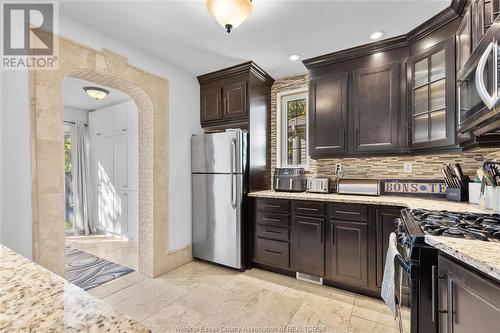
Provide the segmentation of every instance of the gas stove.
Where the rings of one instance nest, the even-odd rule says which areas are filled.
[[[444,211],[434,211],[422,209],[414,209],[410,211],[414,222],[418,225],[424,234],[429,235],[450,237],[475,240],[490,241],[500,241],[500,215],[496,214],[490,215],[483,214],[463,213]]]

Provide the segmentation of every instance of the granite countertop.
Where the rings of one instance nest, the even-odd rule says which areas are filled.
[[[117,312],[110,307],[86,292],[53,273],[21,256],[4,246],[0,244],[0,332],[150,332],[150,330],[137,322]]]
[[[331,194],[276,192],[272,190],[253,192],[249,194],[250,197],[303,200],[363,204],[397,206],[406,207],[411,209],[422,208],[432,210],[444,210],[460,212],[467,212],[491,214],[495,211],[483,208],[478,205],[466,203],[454,202],[438,199],[392,196],[362,196]],[[439,250],[473,267],[500,282],[500,243],[496,242],[488,242],[476,240],[468,240],[439,236],[426,236],[425,241]]]
[[[273,190],[266,190],[264,191],[252,192],[248,195],[252,197],[301,200],[361,204],[396,206],[406,207],[411,209],[422,208],[433,210],[444,210],[460,212],[466,212],[492,214],[493,210],[483,208],[478,205],[465,202],[454,202],[441,199],[394,196],[373,196],[347,195],[331,193],[327,193],[287,192],[277,192]]]
[[[469,240],[438,236],[426,236],[425,241],[439,250],[471,266],[500,282],[500,243],[494,242],[488,242],[477,240]]]

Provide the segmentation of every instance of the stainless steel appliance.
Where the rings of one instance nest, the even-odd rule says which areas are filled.
[[[246,191],[247,153],[247,132],[238,129],[212,134],[192,135],[192,221],[193,257],[239,269],[243,268],[242,256],[243,234],[242,222],[243,210],[243,199]]]
[[[376,196],[380,196],[380,180],[376,179],[345,179],[343,178],[338,180],[337,189],[337,193],[342,194],[367,195]]]
[[[399,254],[396,261],[402,268],[403,277],[406,287],[402,289],[404,298],[402,303],[410,306],[409,311],[401,311],[400,322],[405,326],[401,332],[419,333],[436,332],[441,320],[447,320],[443,309],[438,309],[438,297],[437,288],[439,277],[437,273],[438,257],[438,250],[425,243],[425,235],[459,238],[467,240],[498,242],[500,238],[500,218],[496,215],[491,215],[468,213],[459,213],[444,211],[432,211],[424,209],[404,209],[401,213],[401,218],[396,220],[396,231],[398,243]]]
[[[327,178],[307,177],[307,192],[316,193],[328,193],[329,191],[329,179]]]
[[[500,21],[497,19],[481,42],[470,56],[462,69],[457,74],[458,118],[458,129],[460,141],[465,141],[471,139],[472,135],[480,136],[500,128],[500,106],[497,105],[500,98],[499,64],[500,56],[499,48],[500,32]]]
[[[274,187],[275,191],[292,192],[304,192],[306,189],[306,179],[303,168],[276,168],[274,174]]]

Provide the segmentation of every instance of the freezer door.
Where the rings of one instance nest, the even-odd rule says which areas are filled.
[[[245,171],[246,159],[246,141],[247,133],[240,130],[233,130],[224,132],[212,134],[192,135],[192,173],[242,173]]]
[[[193,257],[240,269],[242,268],[241,247],[241,207],[242,197],[243,175],[239,174],[192,174],[193,197],[192,208],[193,229],[192,233],[193,239]]]

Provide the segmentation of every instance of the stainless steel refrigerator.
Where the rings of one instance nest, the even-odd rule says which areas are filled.
[[[193,257],[239,269],[243,268],[242,257],[242,212],[243,198],[246,192],[247,152],[247,132],[237,129],[219,133],[196,135],[192,135],[192,223]]]

